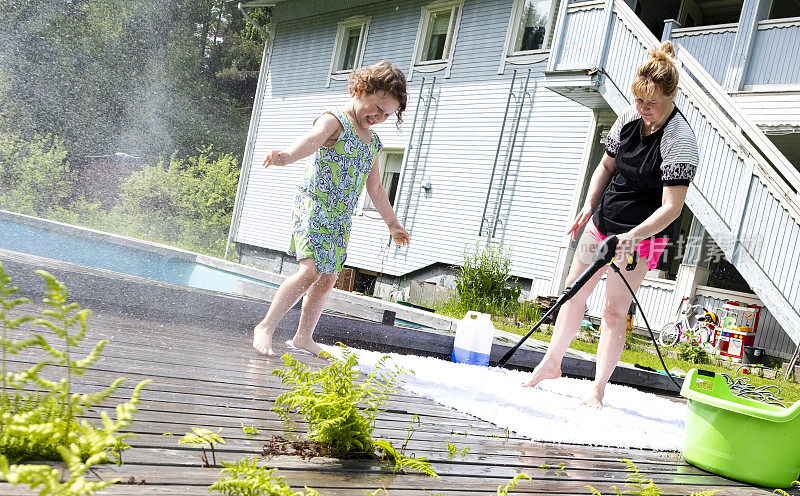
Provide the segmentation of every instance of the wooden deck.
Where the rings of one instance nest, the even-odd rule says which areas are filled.
[[[86,341],[86,349],[98,339],[110,339],[100,362],[79,381],[79,391],[95,390],[121,375],[130,379],[118,392],[117,401],[127,398],[135,382],[148,378],[155,381],[144,390],[143,400],[131,430],[138,435],[128,440],[133,448],[123,453],[123,466],[107,465],[93,471],[100,479],[118,477],[130,483],[117,484],[99,493],[113,495],[144,495],[159,494],[206,495],[208,486],[217,479],[219,468],[201,468],[198,448],[178,444],[178,437],[162,436],[166,432],[181,436],[193,427],[220,428],[227,444],[217,447],[217,460],[231,461],[259,455],[268,439],[283,432],[283,425],[269,409],[284,389],[278,378],[269,373],[283,362],[257,356],[250,346],[250,332],[238,322],[176,322],[175,313],[98,310],[89,320],[90,334]],[[590,495],[589,484],[605,495],[614,494],[614,484],[624,490],[626,474],[621,458],[633,459],[645,476],[652,478],[665,495],[683,495],[703,490],[718,489],[720,494],[736,496],[771,494],[771,490],[752,487],[706,473],[687,464],[675,453],[532,442],[477,419],[402,391],[394,396],[376,422],[375,438],[388,438],[396,447],[402,444],[414,413],[422,420],[407,445],[406,454],[429,457],[440,478],[431,478],[416,474],[393,474],[389,464],[371,461],[283,456],[260,460],[297,489],[310,486],[327,496],[360,495],[385,487],[379,494],[414,496],[432,495],[463,496],[495,494],[498,486],[507,483],[516,473],[525,472],[534,478],[519,485],[516,493],[562,495]],[[284,352],[283,341],[292,334],[292,321],[276,332],[277,351]],[[36,494],[24,488],[0,484],[0,495]],[[445,442],[471,448],[465,457],[449,455]],[[256,425],[261,433],[256,439],[247,439],[240,426]],[[304,362],[321,365],[320,359],[304,357]],[[564,470],[539,468],[545,464],[554,468],[564,463]]]

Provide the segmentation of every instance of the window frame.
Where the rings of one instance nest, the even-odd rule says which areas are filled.
[[[398,184],[394,199],[390,199],[390,203],[396,210],[396,202],[399,198],[402,187],[400,181],[402,174],[406,152],[405,148],[383,148],[378,155],[377,165],[381,174],[381,185],[388,191],[387,186],[384,182],[386,172],[385,165],[389,154],[400,154],[400,169],[396,172],[398,175]],[[361,208],[362,213],[367,212],[378,212],[365,189],[364,199]]]
[[[326,87],[330,87],[331,80],[347,80],[349,74],[362,66],[369,30],[371,16],[361,15],[355,15],[339,21],[337,25],[337,31],[331,58]],[[353,66],[353,69],[340,70],[336,69],[345,53],[341,52],[346,49],[346,36],[350,28],[361,27],[360,35]]]
[[[428,73],[445,70],[445,78],[449,78],[457,42],[461,19],[465,0],[438,0],[421,7],[421,13],[414,45],[408,78],[412,80],[414,71]],[[450,23],[448,27],[448,32],[445,42],[445,52],[442,59],[429,61],[421,61],[426,42],[431,18],[433,14],[446,11],[450,9]]]
[[[545,32],[543,47],[535,50],[514,51],[514,47],[520,27],[520,23],[526,0],[514,0],[509,21],[502,57],[498,71],[498,74],[504,74],[506,63],[515,64],[533,64],[544,60],[548,58],[552,47],[552,42],[554,37],[555,23],[559,10],[560,4],[569,0],[551,0],[550,10],[548,16],[548,20]]]

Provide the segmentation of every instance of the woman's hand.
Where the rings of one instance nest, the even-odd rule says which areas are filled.
[[[395,242],[398,246],[407,246],[410,242],[410,235],[402,225],[399,222],[395,224],[389,225],[389,229],[392,237]]]
[[[624,262],[623,265],[628,263],[628,256],[633,254],[638,243],[642,241],[642,238],[630,232],[628,232],[617,235],[618,242],[615,255],[615,259]]]
[[[271,165],[284,166],[291,163],[291,156],[287,153],[280,150],[272,150],[268,152],[262,164],[265,168]]]
[[[576,217],[572,227],[568,230],[567,234],[571,236],[573,241],[577,240],[578,233],[583,225],[591,218],[593,211],[591,205],[584,205]]]

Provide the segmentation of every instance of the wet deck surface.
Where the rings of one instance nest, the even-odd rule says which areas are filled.
[[[116,393],[116,403],[127,399],[134,384],[148,378],[155,381],[144,389],[143,400],[131,430],[137,435],[127,441],[133,448],[123,453],[123,466],[106,465],[95,470],[94,475],[103,479],[117,477],[129,483],[119,483],[99,493],[113,495],[208,494],[207,487],[217,479],[220,468],[202,468],[198,448],[178,444],[178,437],[162,436],[166,432],[180,436],[194,427],[219,428],[227,443],[217,448],[217,460],[231,461],[259,455],[271,436],[283,433],[283,425],[270,410],[277,395],[286,389],[271,372],[283,362],[257,356],[250,346],[251,337],[241,325],[205,325],[201,322],[171,323],[154,312],[136,317],[109,310],[97,312],[89,320],[90,333],[85,350],[98,339],[110,339],[99,363],[79,380],[78,392],[95,391],[120,375],[131,379]],[[772,490],[756,488],[710,474],[686,464],[677,453],[532,442],[477,419],[400,390],[386,406],[388,410],[378,416],[374,437],[388,439],[397,447],[403,444],[413,414],[419,415],[421,423],[407,443],[406,455],[429,457],[440,478],[414,474],[393,474],[391,465],[375,461],[279,456],[259,462],[276,469],[297,491],[308,485],[326,496],[359,495],[385,488],[375,494],[464,496],[496,494],[497,488],[522,471],[534,478],[519,484],[516,493],[564,495],[589,495],[589,484],[605,495],[615,494],[612,485],[624,490],[627,473],[620,459],[633,459],[645,477],[652,478],[664,495],[683,495],[716,488],[721,495],[771,495]],[[288,325],[276,332],[276,352],[286,351],[283,342],[293,331]],[[0,484],[0,495],[36,494],[24,488]],[[449,455],[446,443],[471,448],[465,457]],[[248,440],[240,426],[257,426],[261,435]],[[318,358],[302,357],[307,364],[323,364]],[[22,356],[11,367],[33,361]]]

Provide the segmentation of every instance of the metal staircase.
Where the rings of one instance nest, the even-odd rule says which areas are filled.
[[[742,114],[726,92],[689,53],[677,45],[677,58],[681,75],[676,103],[696,134],[701,156],[701,164],[687,196],[686,204],[795,343],[800,342],[800,280],[797,269],[800,263],[800,174],[759,129]],[[618,113],[632,101],[630,87],[637,67],[647,59],[649,48],[660,43],[622,0],[564,2],[560,8],[558,24],[544,84],[554,91],[592,108],[610,107]]]

